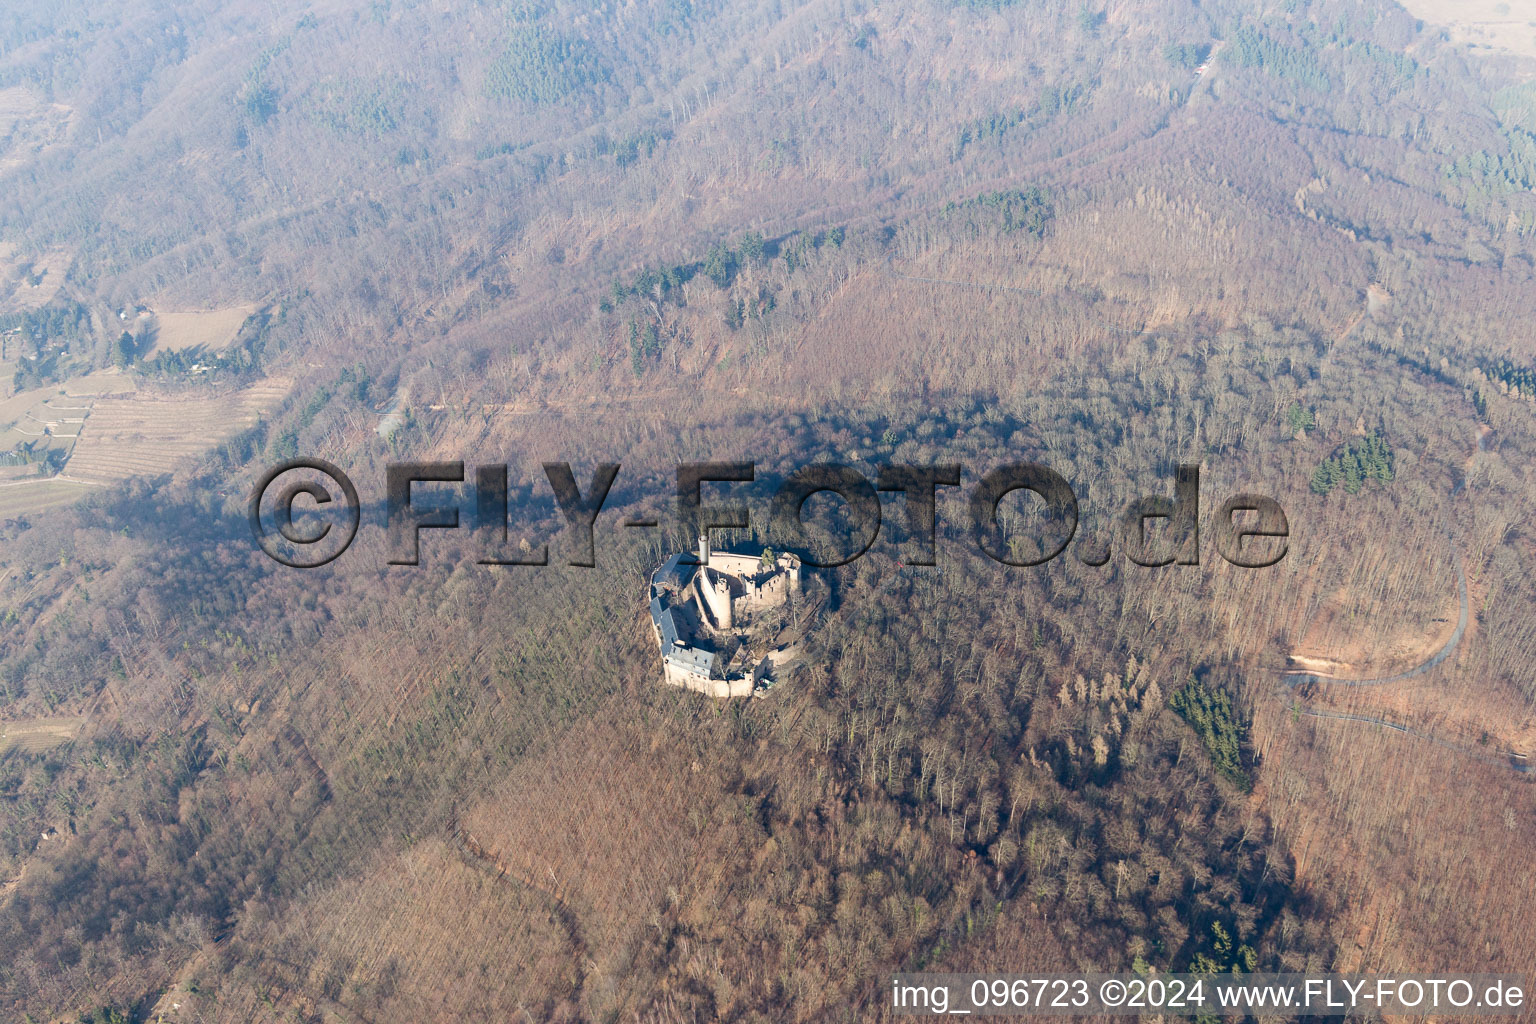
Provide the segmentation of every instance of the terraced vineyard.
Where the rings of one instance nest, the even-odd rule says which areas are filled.
[[[81,432],[64,474],[75,480],[104,483],[141,475],[168,473],[179,461],[203,452],[252,425],[279,405],[291,387],[288,379],[268,378],[249,388],[218,398],[192,399],[104,398],[97,401]]]

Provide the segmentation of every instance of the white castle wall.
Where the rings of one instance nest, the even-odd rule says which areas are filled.
[[[745,697],[751,696],[761,672],[755,669],[751,677],[728,680],[708,678],[679,669],[669,663],[664,663],[664,678],[668,684],[687,689],[717,698]]]

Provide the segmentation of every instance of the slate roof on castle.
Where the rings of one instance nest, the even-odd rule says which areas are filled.
[[[691,556],[691,552],[679,552],[674,554],[652,575],[650,609],[651,620],[659,636],[663,661],[685,672],[708,678],[713,674],[715,653],[694,647],[680,627],[676,611],[667,601],[675,595],[681,595],[700,566],[682,559]]]
[[[653,588],[653,595],[650,602],[650,613],[654,624],[660,635],[664,659],[682,669],[706,676],[711,674],[715,654],[691,647],[681,640],[674,610],[664,604],[661,597]]]
[[[653,576],[653,593],[657,585],[669,585],[680,589],[688,583],[697,565],[681,562],[685,556],[685,552],[677,552],[672,555],[657,571]],[[686,554],[692,558],[691,552]]]

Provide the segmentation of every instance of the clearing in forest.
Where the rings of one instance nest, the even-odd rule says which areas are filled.
[[[74,258],[74,250],[66,247],[55,247],[40,254],[26,255],[13,245],[0,244],[0,312],[25,312],[37,310],[48,304],[60,291]],[[7,162],[0,147],[0,174]],[[0,115],[0,130],[5,119]]]
[[[84,716],[22,719],[13,721],[0,721],[0,753],[6,753],[14,748],[27,753],[39,753],[72,740],[78,735],[85,722]]]
[[[149,358],[160,352],[181,350],[199,347],[209,352],[216,352],[226,347],[234,341],[244,323],[256,310],[256,306],[247,304],[220,309],[202,311],[156,312],[154,318],[153,346],[144,355]]]
[[[1465,44],[1474,50],[1483,49],[1502,50],[1526,56],[1536,56],[1536,0],[1403,0],[1403,5],[1410,13],[1428,23],[1445,26],[1454,42]]]
[[[48,101],[27,88],[15,86],[0,90],[0,173],[24,166],[45,149],[62,140],[67,132],[73,112],[70,107]]]

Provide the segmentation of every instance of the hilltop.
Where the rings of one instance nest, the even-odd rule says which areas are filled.
[[[0,949],[0,1007],[16,1019],[737,1021],[878,1019],[890,969],[1513,971],[1532,961],[1530,846],[1536,839],[1532,601],[1536,356],[1527,323],[1536,270],[1536,87],[1518,55],[1482,57],[1390,2],[1138,2],[447,5],[406,0],[299,5],[21,2],[0,15],[0,320],[10,460],[0,471]],[[671,517],[680,461],[753,460],[750,527],[718,534],[721,549],[772,551],[817,591],[813,623],[772,621],[799,649],[792,684],[728,702],[660,683],[655,570],[697,538]],[[251,485],[273,464],[300,453],[336,462],[378,503],[388,461],[507,465],[511,544],[551,545],[548,566],[485,566],[469,529],[425,537],[420,567],[392,566],[372,503],[354,547],[322,570],[286,570],[255,550],[245,514]],[[1007,568],[979,551],[963,497],[988,468],[1038,461],[1072,481],[1083,542],[1114,541],[1131,501],[1172,494],[1177,465],[1201,464],[1206,539],[1220,498],[1246,491],[1274,497],[1292,524],[1285,560],[1264,570],[1089,559]],[[765,514],[776,480],[810,463],[963,465],[964,489],[939,488],[936,566],[910,559],[904,500],[886,493],[881,538],[846,567],[805,569]],[[625,465],[596,530],[596,567],[572,567],[542,462]],[[708,641],[749,683],[757,648],[723,634],[755,576],[749,557],[717,579]],[[997,545],[1028,551],[1044,524],[1022,493],[1003,504]]]

